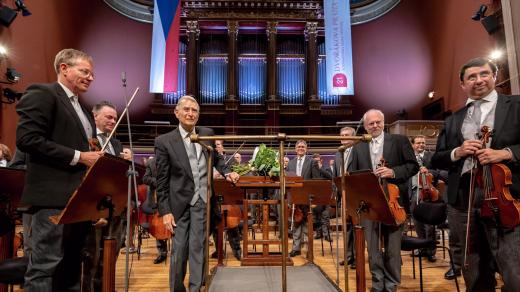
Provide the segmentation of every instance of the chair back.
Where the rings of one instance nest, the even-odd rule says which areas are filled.
[[[420,202],[415,208],[413,212],[413,217],[418,221],[425,224],[432,225],[439,225],[445,222],[447,217],[447,207],[446,203],[442,202]]]

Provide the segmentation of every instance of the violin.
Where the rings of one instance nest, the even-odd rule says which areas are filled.
[[[297,207],[296,204],[292,204],[292,208],[288,207],[288,213],[291,213],[291,230],[295,227],[297,227],[301,225],[304,219],[304,214],[301,208]]]
[[[101,151],[101,145],[98,139],[96,138],[90,138],[88,139],[89,147],[90,151]]]
[[[481,217],[486,218],[494,218],[499,226],[507,228],[514,228],[520,224],[520,201],[512,197],[509,188],[512,183],[512,175],[510,170],[506,165],[499,163],[494,164],[478,165],[476,173],[476,183],[484,192],[484,200],[481,209]],[[488,126],[483,126],[481,130],[481,141],[484,149],[485,149],[491,135],[491,132]]]
[[[406,221],[407,215],[405,209],[401,207],[398,200],[400,196],[400,192],[398,186],[392,183],[388,183],[386,179],[379,178],[379,182],[382,187],[383,191],[386,195],[390,210],[394,218],[396,225],[400,225]],[[386,160],[382,157],[377,167],[388,167]]]
[[[423,201],[428,201],[435,202],[439,200],[439,190],[434,187],[432,181],[433,183],[433,174],[429,173],[430,172],[424,173],[419,172],[418,177],[418,186],[420,190],[420,199]]]
[[[232,229],[238,227],[241,219],[242,217],[242,212],[239,206],[237,205],[221,205],[221,210],[224,214],[224,218],[228,229]]]
[[[146,217],[148,218],[149,222],[149,232],[152,236],[158,240],[163,240],[168,239],[172,237],[172,235],[171,231],[167,229],[165,224],[163,222],[162,218],[159,214],[157,210],[154,210],[153,214],[151,215],[147,215]],[[156,193],[154,190],[153,195],[153,196],[156,202]]]

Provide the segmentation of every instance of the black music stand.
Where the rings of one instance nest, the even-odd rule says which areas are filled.
[[[116,249],[116,239],[112,236],[110,225],[112,221],[113,214],[121,214],[123,210],[127,207],[127,189],[124,187],[127,183],[127,171],[130,162],[121,158],[106,154],[97,160],[95,164],[88,170],[82,182],[70,198],[64,210],[57,216],[50,217],[51,221],[56,224],[67,224],[86,221],[94,221],[100,218],[108,218],[109,234],[104,239],[103,262],[103,292],[110,292],[115,291],[115,262],[117,250]]]
[[[20,169],[8,168],[0,167],[0,195],[7,196],[9,201],[9,205],[13,208],[17,207],[19,204],[23,190],[25,181],[25,170]]]
[[[19,205],[24,186],[25,176],[25,170],[0,167],[0,204],[4,205],[7,218],[3,218],[10,221],[1,223],[7,230],[2,230],[3,236],[0,237],[0,261],[3,261],[12,258],[14,253],[13,247],[13,243],[15,231],[15,227],[11,220],[14,219],[14,211]],[[26,270],[22,267],[26,266],[26,260],[12,260],[10,260],[12,264],[19,263],[21,264],[15,266],[20,268],[20,270]],[[4,284],[0,284],[0,292],[8,291],[8,287]],[[13,276],[18,276],[17,273],[8,273],[7,278],[13,278]],[[12,266],[8,266],[12,271]],[[21,278],[23,279],[23,274]]]
[[[389,225],[397,225],[389,207],[388,200],[381,187],[377,178],[371,170],[364,170],[347,173],[345,176],[345,185],[343,189],[340,176],[334,179],[336,185],[340,190],[345,189],[346,212],[352,217],[358,219],[352,221],[357,221],[355,227],[356,275],[357,291],[366,291],[365,262],[365,240],[362,226],[360,225],[361,219],[365,219],[379,222]]]
[[[335,205],[334,198],[331,198],[332,188],[330,180],[304,180],[302,188],[297,188],[291,189],[288,193],[288,200],[289,204],[305,205],[309,206],[307,217],[308,241],[308,249],[307,258],[309,262],[314,263],[313,248],[313,214],[311,205]]]

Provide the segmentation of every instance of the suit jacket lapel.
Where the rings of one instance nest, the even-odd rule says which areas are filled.
[[[306,178],[310,178],[311,174],[311,164],[312,162],[310,157],[309,156],[305,156],[305,158],[304,162],[302,166],[302,174],[301,172],[302,177]]]
[[[464,141],[463,135],[462,132],[462,125],[468,109],[467,105],[464,109],[459,111],[454,114],[454,127],[456,130],[459,141]]]
[[[193,174],[191,168],[191,167],[188,156],[186,150],[183,138],[181,137],[179,129],[178,128],[174,130],[173,129],[171,143],[173,151],[177,154],[176,156],[182,166],[189,175],[192,180],[193,180]]]
[[[72,104],[69,98],[59,83],[55,83],[55,87],[57,96],[59,101],[63,104],[75,121],[77,126],[80,130],[81,135],[87,140],[91,137],[86,136],[85,130],[80,120],[76,111],[72,105]],[[95,127],[93,127],[93,132],[95,129]]]
[[[391,138],[390,134],[385,133],[384,137],[383,154],[383,158],[388,161],[388,159],[393,155],[390,153],[394,153],[396,152],[391,149],[394,147],[393,139]]]
[[[503,126],[504,126],[508,111],[510,107],[510,100],[509,96],[499,95],[497,101],[495,112],[494,129],[496,129],[495,133],[499,133],[491,139],[492,145],[494,141],[496,141]]]
[[[205,147],[201,145],[201,149],[203,156],[204,154],[204,159],[207,161],[208,156],[208,152],[206,148]],[[202,128],[196,127],[195,130],[198,135],[203,136],[207,135]],[[206,144],[208,142],[203,141],[202,144]],[[212,162],[215,163],[215,161]]]

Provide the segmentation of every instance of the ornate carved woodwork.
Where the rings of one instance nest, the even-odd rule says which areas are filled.
[[[187,65],[186,72],[187,76],[192,76],[195,78],[187,78],[187,95],[197,96],[198,91],[197,80],[196,76],[198,76],[197,71],[198,59],[198,47],[197,43],[199,38],[200,31],[198,26],[198,22],[193,20],[186,21],[188,41],[187,61]]]

